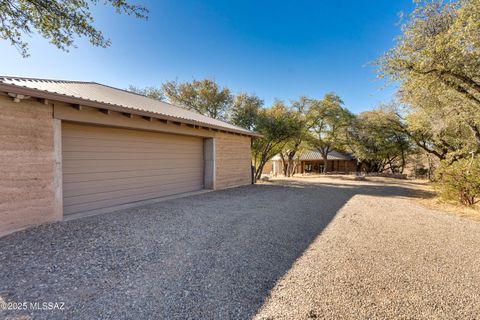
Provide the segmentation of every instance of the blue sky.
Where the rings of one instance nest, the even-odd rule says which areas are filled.
[[[279,1],[171,0],[153,1],[139,1],[150,9],[148,22],[115,14],[111,8],[100,6],[94,9],[95,23],[113,42],[107,49],[93,47],[80,38],[78,48],[66,53],[57,49],[41,38],[34,36],[30,39],[30,57],[25,59],[5,41],[0,41],[0,75],[10,75],[94,81],[122,88],[132,85],[141,86],[157,86],[166,80],[185,80],[213,78],[222,85],[228,86],[234,93],[244,91],[259,95],[268,106],[275,97],[287,101],[303,95],[321,98],[325,92],[333,91],[342,97],[347,107],[354,112],[361,112],[391,99],[395,88],[382,89],[384,83],[377,80],[372,67],[367,64],[393,46],[393,41],[400,31],[398,12],[412,10],[412,0],[338,1],[315,0]]]

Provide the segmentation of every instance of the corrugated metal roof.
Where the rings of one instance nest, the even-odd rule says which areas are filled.
[[[307,151],[303,151],[298,157],[295,157],[300,160],[312,161],[315,160],[323,160],[323,158],[320,152],[316,150],[305,150]],[[351,155],[338,152],[334,150],[329,152],[327,156],[327,160],[351,160],[355,158],[351,156]],[[281,160],[280,156],[277,155],[272,158],[272,160]]]
[[[194,122],[201,126],[213,127],[254,136],[259,136],[258,134],[240,127],[190,111],[174,105],[156,100],[124,90],[93,82],[42,79],[6,76],[0,76],[0,84],[4,84],[21,88],[58,95],[61,102],[61,96],[72,98],[118,107],[129,109],[130,112],[139,111],[171,117],[180,120],[186,120]]]
[[[302,153],[299,158],[301,160],[323,160],[323,158],[320,152],[316,150],[308,150],[310,151],[302,152]],[[354,158],[350,155],[341,153],[337,151],[333,150],[332,152],[331,150],[327,156],[327,160],[351,160]]]

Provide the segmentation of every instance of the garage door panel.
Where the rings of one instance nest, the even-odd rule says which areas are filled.
[[[84,125],[69,123],[62,123],[62,130],[64,215],[91,210],[99,209],[111,206],[175,194],[199,190],[203,188],[203,138],[134,130]]]
[[[120,153],[125,151],[125,146],[126,145],[122,144],[117,146],[108,145],[90,146],[76,146],[74,150],[69,149],[63,150],[67,153],[76,152],[92,153],[90,152],[103,152]],[[152,150],[151,146],[142,146],[135,144],[134,146],[130,146],[129,151],[142,154],[147,153],[155,153],[159,151],[154,149]],[[178,150],[179,144],[175,145],[167,146],[162,146],[161,151],[168,152],[174,152]],[[188,145],[185,151],[181,151],[187,153],[195,153],[201,150],[202,148],[198,146],[192,146]]]
[[[178,182],[203,179],[202,175],[196,171],[194,172],[186,172],[175,174],[168,174],[153,176],[134,177],[117,179],[118,178],[92,181],[74,182],[69,183],[65,182],[63,187],[65,192],[69,193],[72,192],[76,192],[79,194],[86,194],[94,192],[103,192],[111,190],[130,188],[139,188],[148,185],[159,185]]]
[[[67,174],[63,179],[64,183],[64,187],[69,184],[72,183],[92,182],[95,181],[123,179],[134,178],[139,177],[137,178],[156,176],[166,176],[182,174],[192,174],[198,173],[199,169],[198,167],[176,167],[172,168],[166,168],[151,170],[130,170],[110,172],[99,172],[75,173]]]
[[[64,169],[64,174],[88,173],[92,172],[96,173],[109,172],[121,172],[130,170],[132,167],[136,166],[141,167],[141,170],[154,170],[158,169],[160,161],[156,160],[108,160],[90,161],[86,160],[80,161],[74,160],[70,160],[71,164],[67,158],[66,160],[67,164]],[[191,160],[180,160],[175,159],[171,160],[166,160],[161,162],[169,162],[161,165],[163,169],[170,169],[172,170],[179,167],[186,168],[195,168],[200,169],[200,166],[192,166]]]
[[[160,144],[157,142],[147,142],[133,141],[133,143],[123,141],[118,141],[118,136],[116,140],[107,140],[72,138],[63,138],[66,143],[66,147],[64,151],[68,152],[75,151],[112,151],[112,152],[125,150],[125,144],[129,143],[129,147],[132,151],[141,152],[156,152],[160,150],[165,150],[172,151],[176,150],[178,146],[185,147],[189,149],[197,150],[202,147],[196,143],[189,141],[186,143],[180,140],[170,141]]]
[[[169,192],[177,189],[184,190],[183,192],[193,191],[196,189],[190,189],[192,182],[201,183],[200,179],[195,181],[189,180],[183,181],[167,182],[159,184],[145,185],[141,187],[136,187],[132,188],[129,186],[116,186],[110,190],[106,191],[101,191],[94,188],[89,192],[88,190],[84,195],[80,191],[77,195],[64,198],[64,205],[67,206],[72,204],[76,204],[90,202],[101,201],[104,199],[113,199],[126,198],[126,197],[159,192]]]
[[[70,126],[70,131],[65,134],[64,138],[66,139],[77,138],[84,141],[95,141],[120,142],[137,142],[145,144],[158,144],[158,133],[149,131],[133,130],[117,128],[97,126],[86,126],[83,128],[75,127]],[[192,143],[193,144],[200,138],[196,137],[163,133],[164,137],[168,136],[168,140],[165,141],[166,144],[171,144],[177,142],[184,144]],[[103,136],[99,138],[98,133]]]
[[[157,191],[149,193],[133,194],[135,195],[130,194],[126,197],[122,197],[113,199],[107,199],[105,198],[94,201],[87,202],[85,201],[79,202],[74,204],[64,205],[64,211],[67,212],[75,213],[88,211],[120,205],[144,200],[165,197],[174,194],[179,194],[193,191],[197,191],[188,189],[190,188],[181,187],[176,188],[162,191]]]
[[[179,155],[190,158],[189,159],[197,157],[199,160],[198,153],[202,150],[187,150],[182,152],[180,151],[170,151],[162,150],[160,154],[160,152],[145,152],[139,153],[132,151],[129,149],[129,153],[121,152],[117,152],[103,151],[99,150],[95,152],[64,152],[64,159],[81,160],[90,160],[94,161],[99,160],[133,160],[137,161],[146,160],[161,160],[165,159],[167,160],[178,159]]]

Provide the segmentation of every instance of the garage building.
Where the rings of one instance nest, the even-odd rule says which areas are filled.
[[[98,212],[110,211],[121,206],[136,204],[169,196],[185,194],[206,189],[218,189],[249,184],[252,180],[251,171],[250,140],[258,134],[219,120],[213,119],[175,106],[126,91],[92,82],[69,81],[11,77],[0,77],[0,235],[32,225]]]

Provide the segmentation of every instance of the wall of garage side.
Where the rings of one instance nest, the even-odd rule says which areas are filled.
[[[17,103],[7,96],[0,96],[0,227],[0,235],[18,229],[34,224],[38,224],[50,221],[61,220],[61,211],[56,207],[54,169],[55,165],[54,140],[54,120],[52,116],[52,107],[30,99]]]
[[[236,186],[251,184],[251,138],[249,137],[235,135],[222,133],[215,136],[215,189],[219,189]]]

